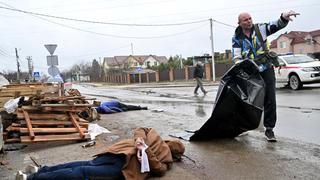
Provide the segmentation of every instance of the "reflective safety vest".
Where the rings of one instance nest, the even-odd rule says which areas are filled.
[[[269,50],[269,44],[267,40],[267,37],[272,34],[285,27],[288,23],[289,22],[281,17],[276,21],[275,21],[267,23],[255,24],[252,28],[250,37],[246,37],[243,32],[242,27],[238,26],[235,31],[235,34],[232,39],[232,51],[233,59],[234,61],[241,60],[246,58],[253,59],[257,58],[259,55],[264,54],[265,50]],[[258,30],[261,35],[261,38],[259,38],[257,32]],[[262,47],[265,46],[265,48]]]
[[[269,50],[269,44],[266,38],[265,42],[262,38],[262,34],[260,39],[258,33],[261,33],[259,29],[258,24],[255,24],[253,28],[251,33],[251,37],[249,38],[245,36],[244,35],[237,39],[235,39],[235,43],[236,41],[239,45],[241,49],[241,58],[239,59],[246,59],[244,58],[254,59],[258,57],[260,55],[264,54],[266,50]],[[265,47],[265,48],[263,47],[264,45]]]

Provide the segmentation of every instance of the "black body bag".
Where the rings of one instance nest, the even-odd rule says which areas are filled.
[[[228,138],[235,137],[246,131],[256,129],[259,125],[263,109],[264,99],[264,82],[260,75],[256,64],[249,60],[245,60],[231,67],[229,71],[222,77],[218,90],[214,107],[211,116],[202,127],[193,134],[190,138],[190,140],[206,140],[216,138]]]

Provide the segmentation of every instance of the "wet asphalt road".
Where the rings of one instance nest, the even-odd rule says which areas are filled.
[[[231,179],[277,179],[281,180],[288,179],[320,179],[320,147],[319,134],[320,106],[318,102],[320,94],[320,84],[297,91],[281,88],[277,89],[278,111],[278,122],[275,130],[278,137],[278,143],[268,143],[261,129],[251,131],[244,135],[233,139],[223,139],[200,142],[191,142],[182,140],[186,148],[185,155],[190,158],[183,157],[182,162],[175,163],[172,169],[163,177],[149,179],[176,180],[194,179],[192,180]],[[132,137],[132,130],[137,127],[153,127],[166,139],[171,134],[184,132],[186,130],[198,130],[211,115],[217,90],[217,86],[212,85],[204,87],[210,92],[205,96],[201,95],[193,96],[193,83],[188,83],[148,84],[121,86],[98,86],[91,84],[74,85],[82,94],[88,97],[92,96],[101,101],[117,99],[124,103],[144,106],[148,106],[149,110],[133,111],[101,115],[101,120],[96,122],[112,132],[98,136],[96,145],[85,149],[80,146],[86,143],[73,142],[53,142],[29,144],[26,148],[16,151],[9,151],[2,157],[6,165],[0,165],[0,180],[13,180],[15,172],[32,163],[29,156],[34,156],[41,165],[54,165],[71,161],[92,159],[93,155],[99,152],[109,145],[121,139]]]
[[[100,100],[117,99],[122,102],[145,106],[147,106],[151,109],[161,109],[168,113],[177,114],[175,116],[184,117],[184,127],[188,130],[196,130],[210,117],[213,107],[218,86],[205,86],[206,90],[210,92],[204,97],[200,92],[198,96],[193,95],[193,89],[192,84],[162,85],[152,84],[141,84],[141,85],[110,87],[93,87],[90,85],[73,86],[79,89],[84,95],[97,97]],[[275,130],[276,135],[279,136],[316,144],[320,145],[320,84],[315,84],[313,85],[307,85],[301,90],[295,91],[279,86],[276,91],[277,95],[277,114],[278,118]]]
[[[298,91],[294,91],[284,88],[277,88],[278,112],[278,121],[275,131],[278,138],[278,143],[268,143],[265,138],[262,127],[233,139],[224,139],[200,142],[183,141],[186,147],[186,154],[190,159],[184,158],[182,163],[176,163],[163,179],[176,179],[180,180],[191,179],[205,180],[210,179],[282,179],[320,179],[320,145],[319,134],[320,106],[317,101],[320,95],[320,84]],[[167,85],[157,84],[147,84],[111,87],[74,86],[87,96],[94,96],[101,100],[116,99],[126,103],[144,106],[148,106],[149,110],[145,111],[133,111],[102,116],[103,120],[98,123],[105,127],[111,127],[115,130],[129,134],[131,128],[145,126],[154,128],[165,138],[173,134],[182,133],[186,130],[198,130],[211,115],[218,86],[204,86],[209,92],[205,97],[201,94],[194,96],[192,83],[184,84]],[[164,110],[159,112],[153,110]]]

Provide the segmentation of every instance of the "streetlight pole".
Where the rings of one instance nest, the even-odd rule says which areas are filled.
[[[211,17],[210,19],[210,40],[211,44],[212,58],[212,80],[215,81],[215,66],[214,53],[214,49],[213,34],[213,21]]]
[[[19,58],[17,48],[15,48],[16,57],[17,67],[17,82],[20,83],[20,69]]]

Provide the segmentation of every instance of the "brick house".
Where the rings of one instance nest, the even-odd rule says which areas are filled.
[[[280,54],[292,53],[299,54],[305,54],[312,55],[318,58],[320,57],[320,29],[318,30],[308,32],[302,31],[292,31],[288,33],[282,34],[277,38],[271,42],[270,46],[270,50],[271,50]]]
[[[132,69],[140,67],[144,69],[149,67],[156,66],[160,65],[162,63],[166,63],[169,61],[168,60],[165,56],[147,55],[131,55],[127,56],[120,56],[108,57],[104,57],[103,64],[103,66],[105,70],[110,69]]]

